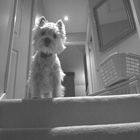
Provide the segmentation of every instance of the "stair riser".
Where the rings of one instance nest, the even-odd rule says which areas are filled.
[[[39,100],[33,101],[29,100],[25,101],[18,101],[6,103],[4,102],[0,103],[0,127],[3,128],[16,128],[21,127],[25,128],[40,127],[55,127],[59,126],[80,125],[88,125],[101,124],[116,123],[139,122],[140,120],[140,96],[133,97],[117,98],[95,98],[91,97],[80,99],[82,98],[73,98],[67,99],[69,98],[61,99],[56,99],[52,101],[50,100]]]

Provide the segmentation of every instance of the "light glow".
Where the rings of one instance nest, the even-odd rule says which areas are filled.
[[[64,16],[64,21],[68,21],[69,19],[69,17],[68,16]]]

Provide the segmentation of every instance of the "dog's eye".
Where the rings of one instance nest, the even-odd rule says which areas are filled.
[[[57,36],[54,32],[53,37],[55,40],[57,37]]]
[[[45,35],[45,31],[42,31],[41,34],[42,36]]]

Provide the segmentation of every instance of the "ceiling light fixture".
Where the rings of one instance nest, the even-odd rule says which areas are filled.
[[[64,16],[64,21],[68,21],[69,19],[69,17],[68,16]]]

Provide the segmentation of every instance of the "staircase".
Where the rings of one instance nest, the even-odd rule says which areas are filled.
[[[11,100],[7,100],[5,99],[0,101],[0,140],[140,140],[140,94],[131,94],[129,95],[100,96],[80,97],[71,97],[50,99],[36,100],[23,100],[19,99]]]

